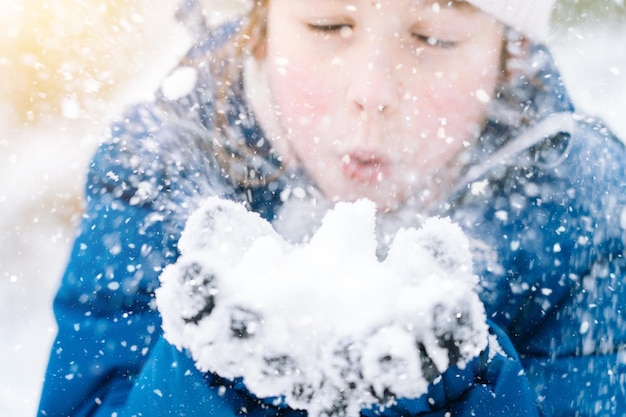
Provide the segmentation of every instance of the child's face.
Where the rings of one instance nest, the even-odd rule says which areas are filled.
[[[265,52],[269,68],[269,83],[282,131],[288,139],[292,152],[300,159],[323,192],[330,198],[349,201],[366,197],[376,202],[382,209],[394,207],[413,195],[431,198],[447,185],[456,172],[456,156],[475,140],[484,123],[486,104],[494,91],[501,65],[502,25],[486,14],[464,2],[455,1],[395,0],[270,0],[268,8],[268,34]]]

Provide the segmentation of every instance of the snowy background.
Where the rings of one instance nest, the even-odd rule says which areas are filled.
[[[111,0],[99,1],[59,0],[0,0],[0,127],[0,336],[0,416],[27,416],[35,414],[44,368],[56,329],[51,310],[52,299],[68,255],[74,228],[80,216],[85,167],[106,126],[128,103],[149,98],[159,82],[191,43],[190,37],[172,17],[176,0],[162,0],[156,6],[147,0]],[[622,138],[626,138],[626,38],[626,18],[600,19],[578,8],[575,19],[561,18],[551,42],[565,79],[579,108],[604,118]],[[605,0],[612,7],[624,7],[621,0]]]

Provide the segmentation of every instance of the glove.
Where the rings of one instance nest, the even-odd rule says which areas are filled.
[[[388,406],[400,398],[416,398],[426,393],[429,384],[452,365],[462,368],[486,348],[488,333],[484,309],[474,290],[478,278],[473,275],[468,240],[458,227],[446,219],[428,219],[421,229],[401,229],[395,236],[386,258],[381,261],[376,257],[375,208],[372,202],[340,203],[323,218],[321,226],[307,243],[294,245],[287,242],[263,219],[234,202],[211,198],[190,217],[179,243],[181,255],[176,263],[167,267],[161,275],[162,286],[157,291],[157,305],[162,313],[165,336],[172,344],[189,350],[199,370],[233,380],[241,377],[247,389],[259,398],[273,398],[293,408],[306,410],[311,416],[357,416],[362,408],[373,405]]]

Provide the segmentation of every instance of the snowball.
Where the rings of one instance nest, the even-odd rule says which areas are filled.
[[[198,369],[213,372],[229,380],[241,376],[247,388],[260,398],[279,398],[292,408],[305,410],[312,416],[358,416],[361,409],[375,404],[386,406],[393,404],[397,398],[415,398],[425,393],[430,382],[451,365],[464,366],[486,347],[488,337],[483,306],[474,290],[478,279],[473,274],[468,240],[459,228],[448,219],[429,218],[420,229],[400,229],[391,243],[387,258],[381,261],[376,257],[376,206],[367,200],[338,204],[322,219],[320,227],[307,243],[288,243],[258,215],[233,202],[211,198],[190,217],[179,244],[181,255],[176,263],[167,267],[161,276],[162,286],[157,291],[157,304],[162,314],[165,336],[172,343],[191,352]]]

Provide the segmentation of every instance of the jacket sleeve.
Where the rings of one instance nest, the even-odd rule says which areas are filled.
[[[566,280],[552,283],[551,288],[555,294],[566,289],[565,294],[550,304],[542,320],[529,321],[535,325],[534,331],[518,349],[532,384],[542,400],[542,407],[548,415],[576,415],[581,416],[622,415],[626,413],[626,260],[626,146],[599,123],[590,122],[581,125],[571,149],[567,167],[560,167],[575,180],[575,198],[565,202],[573,215],[563,221],[575,226],[568,229],[561,245],[567,249],[570,245],[567,261],[568,275]]]
[[[152,204],[132,201],[138,190],[128,180],[131,173],[117,145],[108,144],[101,146],[91,164],[87,184],[87,205],[62,283],[54,301],[54,311],[58,326],[58,335],[53,345],[45,380],[39,414],[50,416],[64,416],[111,415],[104,410],[111,410],[123,401],[145,359],[147,353],[160,333],[159,317],[152,305],[152,296],[160,269],[177,256],[174,241],[175,230],[157,215]]]
[[[590,121],[581,124],[571,137],[566,159],[551,170],[543,169],[545,177],[554,181],[541,183],[543,208],[527,210],[538,218],[546,219],[545,224],[526,222],[544,244],[534,251],[534,257],[527,259],[536,266],[522,276],[530,284],[528,293],[507,330],[521,358],[530,382],[541,401],[541,406],[547,415],[576,415],[580,416],[623,415],[626,409],[626,325],[624,310],[626,303],[626,183],[625,179],[626,149],[623,144],[599,123]],[[524,233],[528,242],[532,233]]]
[[[578,415],[582,416],[623,415],[626,410],[626,323],[624,309],[626,302],[626,259],[621,255],[607,256],[596,260],[581,280],[582,285],[576,289],[572,296],[563,302],[560,316],[548,318],[532,347],[540,345],[555,346],[555,337],[559,346],[554,348],[554,358],[547,355],[524,355],[523,362],[531,383],[542,398],[542,407],[548,415]],[[612,252],[617,244],[606,243],[606,252]],[[557,319],[567,320],[557,328]],[[551,329],[554,336],[548,336]]]
[[[530,383],[540,400],[540,407],[547,415],[564,416],[622,415],[626,409],[626,327],[624,308],[626,304],[626,170],[626,147],[600,123],[590,120],[578,124],[572,132],[551,138],[524,156],[524,160],[502,178],[488,178],[494,193],[474,198],[481,203],[470,205],[457,217],[480,218],[481,228],[467,227],[478,232],[474,237],[499,251],[482,257],[481,274],[482,298],[489,317],[507,332],[521,359]],[[481,215],[471,217],[474,209]]]
[[[246,415],[252,417],[270,417],[284,415],[284,417],[306,417],[306,413],[278,406],[269,402],[257,399],[248,394],[241,382],[228,381],[210,373],[202,373],[196,368],[193,360],[186,350],[181,351],[162,338],[157,343],[146,365],[140,375],[128,398],[127,403],[119,417],[158,416],[203,417],[210,416],[231,417]]]
[[[391,407],[365,409],[360,412],[363,417],[390,417],[413,416],[435,417],[456,416],[520,416],[529,417],[538,416],[537,400],[529,385],[519,360],[505,334],[493,326],[489,346],[481,355],[464,368],[451,367],[439,378],[432,383],[427,394],[415,399],[400,399]],[[275,399],[259,399],[250,394],[241,381],[226,381],[213,374],[199,372],[186,349],[180,351],[161,337],[133,388],[121,416],[127,417],[146,416],[174,416],[197,417],[209,415],[230,416],[240,415],[244,409],[247,416],[266,417],[280,415],[287,417],[306,417],[305,411],[291,409]]]
[[[187,172],[180,156],[159,148],[171,138],[170,142],[176,143],[180,136],[175,127],[163,125],[148,106],[137,106],[124,122],[113,126],[113,137],[99,148],[90,165],[86,189],[86,207],[61,285],[54,301],[54,311],[58,326],[58,334],[52,347],[39,408],[39,416],[108,416],[123,403],[150,351],[161,332],[159,315],[154,306],[153,296],[160,272],[165,265],[174,262],[178,255],[176,245],[192,195],[199,195],[198,187],[184,177],[203,177]],[[202,192],[210,194],[212,188],[208,184]]]

